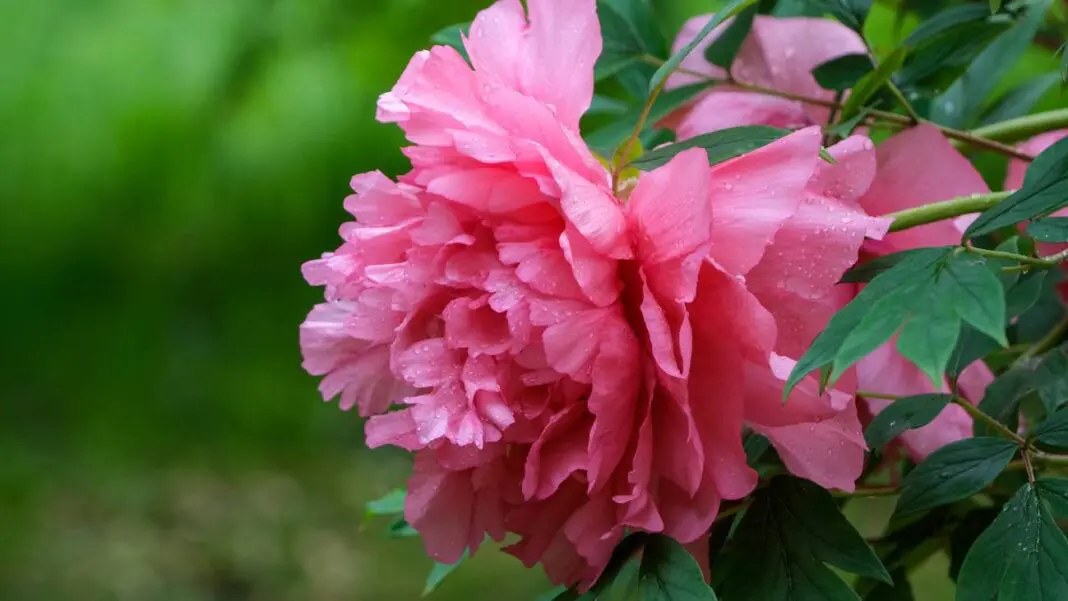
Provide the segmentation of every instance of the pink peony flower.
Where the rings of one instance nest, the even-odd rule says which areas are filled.
[[[989,188],[968,160],[957,151],[934,126],[921,125],[897,134],[878,147],[878,171],[870,190],[859,200],[864,209],[875,215],[887,214],[933,202],[971,194],[989,192]],[[948,383],[942,382],[937,388],[927,375],[899,354],[891,341],[860,362],[857,367],[858,386],[860,390],[903,396],[949,391]],[[951,404],[929,425],[903,434],[900,440],[912,458],[918,462],[945,445],[972,436],[972,419],[962,408]],[[942,221],[890,234],[880,241],[867,243],[864,251],[876,256],[915,248],[958,244],[967,224]],[[980,401],[994,374],[979,360],[964,369],[959,379],[959,392],[974,404]],[[869,410],[876,415],[890,403],[884,400],[865,399]]]
[[[755,18],[752,29],[732,64],[731,75],[737,81],[824,100],[834,100],[834,92],[822,88],[810,72],[818,65],[846,54],[868,54],[866,44],[857,33],[835,20],[808,17],[782,18],[760,15]],[[681,139],[736,126],[758,124],[788,128],[825,124],[830,113],[828,108],[718,85],[680,115],[673,116],[673,124]],[[718,79],[728,77],[725,70],[708,62],[704,56],[705,50],[729,26],[729,21],[716,28],[682,63],[683,72],[672,75],[667,87],[677,87],[701,81],[697,74]],[[674,49],[678,50],[694,39],[710,19],[711,14],[692,18],[685,24],[674,42]]]
[[[599,575],[626,529],[663,532],[687,544],[704,536],[724,499],[744,498],[758,481],[741,448],[745,428],[767,435],[791,471],[825,486],[851,490],[862,469],[865,449],[852,390],[847,384],[820,397],[814,377],[803,382],[783,406],[782,384],[803,347],[825,324],[842,291],[833,285],[857,257],[865,236],[881,237],[889,223],[866,215],[857,202],[874,175],[874,150],[867,140],[852,137],[831,149],[836,166],[820,160],[820,129],[806,128],[748,155],[709,168],[705,151],[691,148],[615,196],[610,177],[581,140],[577,121],[589,105],[600,38],[594,0],[528,0],[529,17],[519,0],[501,0],[477,16],[465,43],[472,65],[449,47],[417,53],[395,87],[379,102],[379,120],[398,123],[414,146],[406,150],[414,169],[395,183],[378,173],[357,176],[345,207],[357,220],[342,227],[343,246],[304,267],[309,283],[326,286],[326,302],[314,309],[300,331],[307,370],[323,377],[322,393],[371,416],[366,427],[368,447],[394,445],[416,453],[405,513],[435,559],[452,563],[490,537],[519,536],[508,550],[529,565],[541,562],[553,581],[589,584]]]

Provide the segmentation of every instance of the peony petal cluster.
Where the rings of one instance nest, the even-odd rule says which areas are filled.
[[[822,396],[815,377],[804,380],[784,405],[783,384],[797,358],[851,291],[836,284],[868,239],[882,239],[890,222],[868,215],[860,201],[876,177],[878,157],[870,140],[853,136],[830,148],[834,164],[820,159],[820,128],[807,127],[750,154],[710,167],[703,149],[691,149],[627,185],[614,186],[610,175],[582,141],[577,127],[593,96],[593,67],[602,45],[594,0],[501,0],[477,16],[464,43],[471,63],[449,46],[416,53],[394,88],[380,98],[378,118],[405,131],[412,170],[394,182],[378,172],[355,176],[345,207],[356,220],[341,227],[342,246],[303,267],[308,283],[325,287],[325,297],[300,328],[304,367],[322,378],[321,393],[367,416],[367,446],[397,446],[415,454],[404,517],[421,533],[430,556],[451,563],[489,538],[516,537],[507,550],[529,565],[540,563],[555,582],[589,585],[604,568],[615,546],[627,531],[663,532],[686,544],[704,536],[723,502],[747,496],[758,482],[742,447],[750,431],[768,437],[791,472],[830,488],[852,490],[866,457],[852,374]]]
[[[979,173],[932,125],[921,125],[897,134],[877,148],[870,187],[851,191],[860,207],[870,215],[884,215],[949,198],[990,192]],[[730,73],[736,80],[822,100],[833,100],[833,92],[821,88],[810,73],[817,65],[846,54],[868,53],[864,42],[852,29],[828,19],[755,17],[751,35],[744,41]],[[715,88],[672,120],[680,139],[731,127],[756,124],[785,127],[827,123],[828,109],[749,91]],[[892,340],[857,365],[857,390],[904,396],[949,391],[948,381],[935,383],[897,351]],[[962,408],[950,404],[930,425],[905,433],[899,440],[913,460],[919,461],[946,444],[972,436],[972,420]],[[940,222],[888,235],[880,241],[870,240],[862,248],[862,260],[916,248],[958,244],[967,223]],[[727,73],[704,59],[704,51],[725,29],[729,21],[712,33],[684,63],[688,73],[673,76],[670,85],[679,86],[695,82],[697,73],[721,79]],[[959,379],[959,393],[972,402],[979,402],[994,376],[981,361],[966,367]],[[701,16],[687,22],[675,43],[676,49],[693,40],[711,16]],[[889,401],[865,398],[865,413],[877,414],[889,405]],[[838,302],[825,310],[831,313],[849,301],[859,289],[838,294]],[[1022,183],[1023,162],[1010,167],[1010,185],[1017,176]],[[1059,137],[1030,143],[1050,145]]]

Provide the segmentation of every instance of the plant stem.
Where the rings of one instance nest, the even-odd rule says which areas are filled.
[[[965,196],[920,206],[890,214],[885,216],[894,219],[889,231],[895,232],[963,215],[985,211],[1012,195],[1013,191]]]
[[[1028,265],[1046,268],[1057,266],[1068,257],[1068,253],[1061,253],[1047,257],[1032,257],[1020,254],[980,248],[969,245],[964,248],[973,254],[986,257],[1003,259],[1016,261],[1024,265]]]
[[[893,82],[887,81],[888,88],[892,94],[904,110],[910,119],[914,124],[918,124],[922,119],[900,89]]]
[[[873,399],[894,401],[899,400],[900,396],[882,393],[866,391],[857,391],[855,396]]]
[[[1021,354],[1017,361],[1019,363],[1027,361],[1034,358],[1052,348],[1056,345],[1068,330],[1068,316],[1066,316],[1042,339],[1038,341]]]
[[[908,126],[924,123],[936,127],[948,138],[976,147],[995,151],[1020,160],[1031,161],[1034,157],[1013,147],[979,135],[939,125],[922,119],[916,120],[909,116],[865,107],[864,112],[873,117]],[[736,89],[778,97],[832,109],[841,109],[842,105],[835,101],[812,97],[730,79],[713,78],[699,72],[679,67],[678,72],[699,78],[709,83],[728,85]],[[653,65],[661,65],[664,61],[648,54],[642,59]]]
[[[1013,142],[1025,139],[1038,134],[1068,127],[1068,108],[1064,108],[1025,116],[978,128],[972,131],[973,134],[988,139],[1003,142]]]
[[[621,171],[632,151],[634,145],[638,140],[657,98],[663,89],[664,81],[653,89],[647,99],[637,122],[631,134],[613,157],[611,175],[613,195],[617,197],[619,193],[620,175]]]
[[[962,408],[974,419],[983,422],[1007,438],[1014,441],[1022,447],[1026,446],[1026,440],[997,420],[966,400],[960,397],[955,397],[952,402]]]
[[[882,487],[858,487],[854,492],[836,491],[832,491],[832,495],[839,498],[866,498],[892,496],[900,494],[900,488],[892,486],[886,486]]]

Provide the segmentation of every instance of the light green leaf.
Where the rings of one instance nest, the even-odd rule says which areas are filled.
[[[445,579],[455,571],[468,556],[466,551],[461,559],[453,564],[444,564],[437,561],[428,575],[427,580],[422,595],[426,596],[434,592],[442,583]]]
[[[727,19],[740,13],[758,0],[729,0],[708,22],[699,32],[696,37],[668,59],[654,74],[649,86],[650,92],[660,87],[666,80],[679,66],[684,59],[718,26]]]
[[[958,342],[960,331],[960,321],[947,299],[936,294],[928,296],[930,304],[921,311],[914,312],[899,333],[896,347],[901,354],[927,374],[935,388],[941,387],[950,360]]]
[[[965,239],[972,239],[992,232],[1006,226],[1048,215],[1068,205],[1068,137],[1052,145],[1039,155],[1031,164],[1025,177],[1024,185],[1017,193],[983,213],[969,227],[965,233]]]
[[[1004,469],[1012,459],[1018,449],[1014,442],[1000,438],[983,437],[962,440],[939,449],[906,476],[902,483],[902,495],[898,503],[895,514],[905,516],[963,499],[979,492],[993,481]]]
[[[1053,86],[1060,78],[1057,73],[1049,73],[1034,77],[1014,88],[999,99],[982,117],[980,125],[984,126],[1008,120],[1028,114],[1039,101]]]
[[[378,499],[368,502],[365,506],[365,511],[367,516],[393,515],[404,513],[404,505],[406,498],[406,491],[403,489],[395,489]]]
[[[856,84],[841,110],[839,121],[846,121],[857,115],[869,100],[884,86],[890,81],[892,75],[902,67],[907,53],[907,48],[903,46],[896,49],[876,66],[875,70],[862,77]]]
[[[989,0],[990,10],[992,14],[997,13],[1000,9],[1002,4],[1002,0]]]

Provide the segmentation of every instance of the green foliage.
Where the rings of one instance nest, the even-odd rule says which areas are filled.
[[[842,109],[839,120],[846,121],[860,114],[862,108],[885,86],[891,82],[891,78],[903,65],[907,52],[906,47],[899,47],[888,56],[881,60],[874,70],[864,76],[857,82]]]
[[[706,59],[713,64],[729,70],[734,60],[750,32],[755,18],[759,11],[762,2],[758,2],[749,6],[740,12],[729,25],[708,47],[705,52]]]
[[[845,25],[861,33],[872,4],[872,0],[809,0],[810,4],[823,11],[829,13]]]
[[[783,600],[856,600],[857,596],[825,563],[852,573],[888,582],[891,578],[870,547],[842,515],[829,493],[809,482],[789,477],[779,477],[772,480],[769,486],[757,493],[752,505],[746,512],[737,528],[723,564],[724,579],[718,588],[724,601],[756,599]]]
[[[974,544],[965,561],[960,573],[956,598],[960,601],[1005,601],[1021,599],[1068,599],[1068,542],[1041,499],[1041,489],[1025,484],[1005,507],[1002,513]]]
[[[896,515],[905,516],[964,499],[981,491],[997,477],[1012,459],[1018,449],[1017,445],[1012,441],[997,438],[980,437],[959,441],[939,449],[905,477],[902,483],[903,491],[896,510]]]
[[[862,78],[871,73],[874,68],[871,58],[865,54],[847,54],[828,61],[817,66],[812,72],[815,79],[823,88],[840,92],[853,88]]]
[[[953,400],[953,396],[948,394],[926,394],[899,398],[873,418],[865,432],[865,439],[871,449],[879,449],[907,430],[920,428],[930,423]]]
[[[463,38],[468,35],[470,27],[470,22],[453,25],[443,28],[431,36],[431,42],[438,45],[443,45],[451,47],[455,49],[470,63],[470,59],[463,44]]]
[[[423,597],[432,593],[456,570],[457,570],[467,557],[466,551],[464,555],[458,562],[451,564],[444,564],[436,561],[429,573],[423,591]]]
[[[708,155],[710,165],[715,165],[767,145],[789,134],[791,130],[755,125],[724,129],[708,134],[698,136],[653,150],[630,162],[630,165],[645,170],[652,170],[665,164],[678,154],[688,149],[698,147],[705,149]]]
[[[965,239],[972,239],[995,231],[1006,226],[1048,215],[1068,205],[1068,137],[1050,146],[1035,159],[1027,171],[1023,187],[1015,194],[1006,200],[985,212],[971,224],[965,233]]]
[[[1049,217],[1032,222],[1028,227],[1028,234],[1040,241],[1050,243],[1055,243],[1068,242],[1068,217]]]
[[[727,19],[736,15],[750,6],[757,2],[757,0],[729,0],[708,22],[700,31],[695,38],[674,54],[655,72],[649,85],[651,91],[657,89],[666,81],[667,77],[677,69],[681,63],[716,27]]]
[[[1032,438],[1039,443],[1046,446],[1061,448],[1068,448],[1068,409],[1063,409],[1052,415],[1038,428],[1033,433]]]
[[[705,582],[704,577],[694,557],[683,547],[672,539],[662,535],[653,535],[646,542],[642,556],[638,584],[638,592],[642,601],[716,601],[717,597],[713,591]]]

